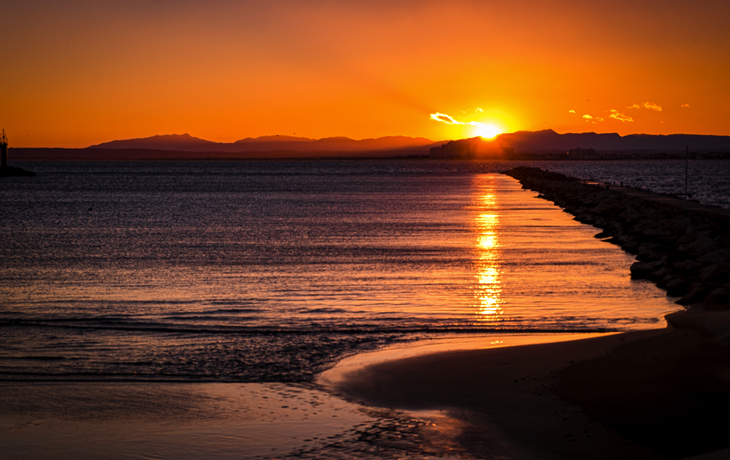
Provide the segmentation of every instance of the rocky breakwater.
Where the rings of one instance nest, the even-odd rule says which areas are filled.
[[[730,211],[668,196],[631,188],[584,181],[535,168],[519,167],[502,173],[518,179],[524,188],[540,192],[540,197],[552,201],[575,216],[576,220],[603,229],[595,236],[621,246],[624,250],[637,256],[637,260],[630,269],[632,279],[650,279],[672,296],[680,297],[678,303],[685,305],[701,303],[708,309],[730,310]]]
[[[26,170],[22,168],[10,166],[0,167],[0,177],[28,177],[37,176],[34,172]]]

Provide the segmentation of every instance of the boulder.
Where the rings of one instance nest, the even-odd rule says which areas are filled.
[[[701,302],[712,290],[713,292],[713,287],[703,284],[697,283],[693,283],[690,287],[690,291],[677,302],[682,305],[689,305]]]
[[[660,269],[664,264],[664,258],[656,261],[650,262],[635,262],[630,268],[631,277],[634,279],[647,279],[650,274]]]
[[[703,282],[720,284],[720,285],[724,284],[730,280],[730,264],[726,263],[717,263],[706,267],[701,270],[698,279]]]
[[[717,250],[717,246],[715,240],[709,237],[702,237],[697,240],[689,245],[689,249],[694,252],[698,254],[706,254],[713,251]]]
[[[667,282],[665,286],[668,295],[675,297],[680,297],[685,295],[690,291],[691,282],[685,278],[681,277],[675,277]]]
[[[698,276],[700,271],[704,266],[703,264],[697,261],[691,259],[687,259],[674,263],[673,262],[673,267],[677,270],[689,275]]]
[[[697,258],[697,261],[708,264],[721,263],[725,262],[730,260],[730,249],[724,248],[719,250],[710,252],[703,255]]]

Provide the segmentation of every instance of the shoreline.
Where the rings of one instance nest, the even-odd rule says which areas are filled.
[[[324,451],[336,458],[376,458],[381,454],[416,455],[452,458],[557,459],[645,459],[684,458],[730,447],[725,435],[727,424],[722,422],[730,407],[730,313],[695,308],[667,315],[668,327],[555,342],[475,348],[492,344],[446,344],[448,351],[434,351],[433,344],[371,353],[349,358],[350,366],[325,372],[316,385],[209,383],[102,383],[96,382],[54,383],[0,383],[4,410],[0,414],[0,450],[6,458],[47,458],[53,451],[67,449],[70,454],[58,458],[79,458],[88,454],[104,454],[116,459],[142,454],[173,454],[178,458],[253,458],[254,450],[256,458],[315,458]],[[263,454],[269,447],[251,444],[252,427],[276,441],[277,451]]]
[[[493,423],[529,453],[519,458],[616,459],[686,458],[730,447],[723,421],[730,407],[730,339],[730,312],[695,310],[675,313],[666,316],[670,324],[667,328],[632,332],[582,340],[494,349],[449,351],[369,364],[349,372],[331,386],[336,393],[365,404],[396,409],[421,410],[446,410],[455,418],[476,420],[486,432]],[[471,446],[477,455],[482,447],[478,442]]]
[[[608,184],[586,183],[577,179],[531,167],[519,167],[502,173],[517,179],[523,187],[540,193],[539,197],[553,202],[578,221],[603,229],[596,237],[620,246],[623,250],[637,256],[637,260],[630,268],[632,279],[647,279],[666,291],[669,296],[681,297],[677,303],[684,305],[702,304],[720,310],[730,308],[730,210],[642,190]]]

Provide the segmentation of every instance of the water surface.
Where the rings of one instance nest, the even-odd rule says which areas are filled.
[[[306,381],[344,356],[388,344],[454,334],[619,331],[662,326],[662,316],[678,307],[651,283],[629,280],[628,268],[634,259],[616,247],[593,237],[599,230],[581,223],[497,171],[509,165],[448,162],[356,162],[316,161],[308,162],[205,162],[33,163],[40,176],[0,181],[0,379],[241,381],[246,382]]]

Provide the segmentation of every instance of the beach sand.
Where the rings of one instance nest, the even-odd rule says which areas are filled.
[[[695,311],[670,314],[668,328],[609,335],[550,343],[518,345],[522,342],[559,339],[564,337],[499,337],[402,347],[354,357],[323,374],[317,385],[206,383],[0,383],[0,457],[9,459],[144,458],[320,458],[589,459],[632,459],[683,458],[727,448],[730,405],[730,311]],[[703,458],[729,458],[730,449]]]
[[[248,383],[96,382],[0,382],[0,459],[66,459],[99,458],[119,459],[164,458],[186,459],[317,458],[345,459],[398,458],[422,459],[431,458],[475,458],[461,442],[464,432],[489,441],[490,451],[502,458],[520,450],[507,444],[498,429],[493,426],[488,437],[480,424],[480,431],[472,431],[473,424],[463,418],[455,418],[440,412],[416,413],[363,406],[332,395],[316,384]],[[340,369],[369,362],[442,350],[507,346],[513,344],[565,340],[565,335],[511,335],[498,334],[467,339],[461,336],[392,347],[379,352],[357,355],[341,363]]]
[[[492,349],[462,350],[428,354],[370,364],[329,377],[327,382],[336,392],[360,402],[384,407],[417,410],[442,410],[471,424],[461,441],[476,457],[491,458],[489,442],[501,436],[513,454],[504,458],[632,459],[683,458],[727,448],[730,444],[728,415],[730,407],[730,312],[699,310],[668,315],[669,326],[664,329],[633,332],[575,341]],[[722,458],[730,451],[715,454]],[[497,429],[500,436],[491,436]]]
[[[140,383],[54,382],[50,383],[3,383],[0,387],[0,456],[3,460],[36,459],[200,459],[377,458],[385,443],[392,442],[388,453],[402,454],[419,449],[419,432],[425,423],[394,411],[372,409],[353,404],[307,385],[237,383]]]

